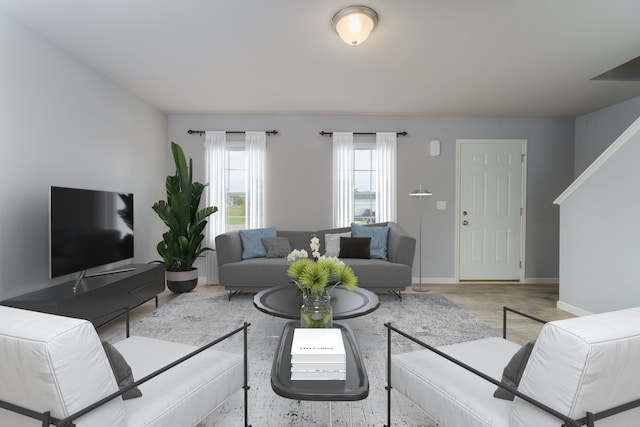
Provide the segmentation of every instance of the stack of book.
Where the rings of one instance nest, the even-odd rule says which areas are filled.
[[[296,328],[294,332],[291,351],[291,380],[346,380],[346,354],[341,330],[336,328]]]

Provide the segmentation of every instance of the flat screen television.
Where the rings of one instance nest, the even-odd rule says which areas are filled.
[[[133,194],[94,190],[51,186],[49,201],[49,247],[50,277],[53,278],[79,272],[84,272],[89,269],[133,258],[134,254]]]

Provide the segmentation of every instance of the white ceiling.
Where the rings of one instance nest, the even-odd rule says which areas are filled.
[[[270,113],[536,117],[575,117],[640,95],[640,82],[591,81],[594,77],[640,55],[640,0],[361,0],[352,1],[328,0],[0,0],[0,9],[161,110],[170,113]],[[379,24],[365,44],[353,48],[343,43],[329,24],[334,13],[342,7],[362,3],[375,9],[380,17]]]

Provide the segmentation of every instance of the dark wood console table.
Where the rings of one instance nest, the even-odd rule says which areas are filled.
[[[1,305],[89,320],[96,328],[112,320],[147,301],[155,297],[165,289],[165,270],[163,265],[157,264],[135,264],[125,266],[134,270],[86,278],[79,284],[74,293],[75,280],[46,288],[2,301]]]

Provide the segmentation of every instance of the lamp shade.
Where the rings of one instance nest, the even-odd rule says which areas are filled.
[[[343,41],[349,45],[356,46],[366,40],[378,22],[378,15],[374,10],[365,6],[350,6],[339,11],[335,14],[332,20],[332,25]]]

